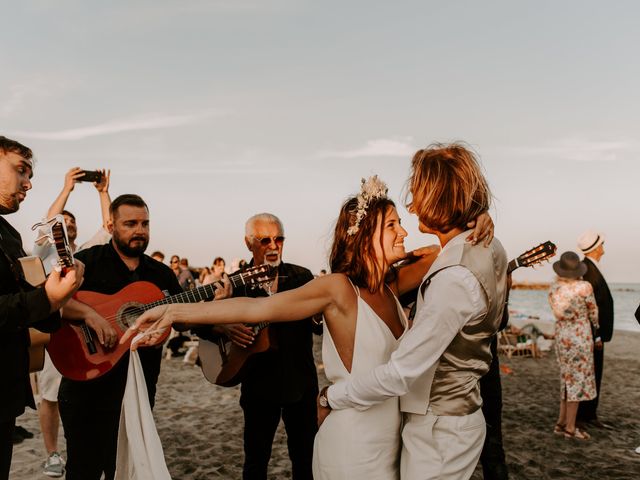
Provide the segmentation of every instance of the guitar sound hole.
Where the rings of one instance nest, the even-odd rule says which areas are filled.
[[[125,330],[135,323],[136,319],[144,312],[143,304],[135,302],[129,302],[121,307],[118,314],[118,323],[120,327],[123,331]]]

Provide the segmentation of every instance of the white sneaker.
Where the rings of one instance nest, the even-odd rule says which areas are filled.
[[[64,461],[58,452],[53,452],[47,459],[44,465],[43,473],[50,477],[61,477],[64,473]]]
[[[635,453],[640,454],[640,446],[635,449]]]

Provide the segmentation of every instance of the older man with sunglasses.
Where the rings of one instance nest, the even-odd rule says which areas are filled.
[[[248,360],[246,372],[242,379],[240,404],[244,413],[244,442],[245,460],[243,470],[243,480],[266,479],[274,436],[281,417],[284,422],[288,438],[288,450],[292,465],[293,480],[312,479],[311,466],[314,436],[317,430],[316,398],[318,391],[317,376],[312,351],[312,332],[321,333],[321,328],[310,318],[294,322],[273,324],[258,334],[267,335],[278,348],[254,355]],[[306,268],[282,262],[282,254],[285,237],[281,221],[274,215],[262,212],[248,219],[245,226],[245,242],[253,257],[249,266],[267,264],[277,267],[277,276],[274,281],[263,289],[235,289],[233,296],[265,296],[296,288],[313,279],[312,273]],[[235,343],[243,347],[252,345],[256,337],[253,329],[241,324],[224,326],[225,334]],[[206,337],[208,326],[197,333]]]

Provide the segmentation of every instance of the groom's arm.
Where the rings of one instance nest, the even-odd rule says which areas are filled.
[[[330,407],[334,409],[354,408],[366,409],[391,397],[402,396],[408,392],[413,382],[435,364],[460,330],[467,322],[485,314],[487,310],[487,306],[484,294],[478,281],[468,269],[460,266],[455,266],[443,270],[433,277],[427,290],[423,307],[416,314],[412,328],[406,332],[397,350],[393,352],[388,363],[379,366],[366,374],[353,376],[349,381],[340,381],[328,388],[327,395]]]

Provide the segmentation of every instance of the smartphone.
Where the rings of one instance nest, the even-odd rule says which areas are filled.
[[[78,178],[78,181],[85,182],[100,182],[102,178],[102,173],[98,171],[91,171],[83,170],[84,175],[83,176]]]

